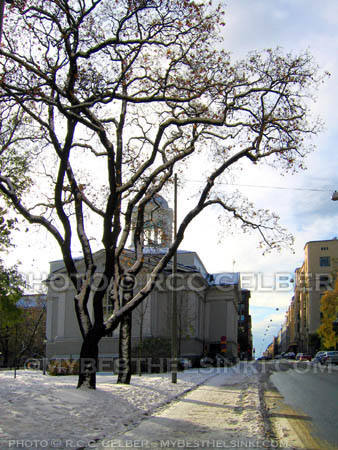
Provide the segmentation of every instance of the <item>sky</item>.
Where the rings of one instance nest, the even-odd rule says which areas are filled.
[[[257,247],[259,237],[255,235],[228,234],[225,230],[220,243],[218,233],[212,234],[215,218],[209,212],[196,221],[182,246],[196,249],[209,272],[230,271],[240,271],[242,276],[242,286],[251,290],[250,311],[252,316],[254,344],[257,358],[266,347],[285,321],[285,314],[293,296],[293,282],[294,270],[302,265],[304,257],[304,244],[309,241],[331,239],[338,236],[338,204],[331,200],[332,192],[338,188],[337,170],[338,164],[338,153],[336,149],[338,140],[338,112],[337,108],[338,88],[338,3],[334,0],[325,0],[321,2],[309,0],[227,0],[226,25],[224,29],[224,48],[231,51],[234,60],[244,57],[249,51],[280,47],[285,51],[298,52],[308,50],[323,71],[328,70],[331,75],[316,93],[316,102],[313,106],[313,113],[320,115],[325,124],[324,131],[313,141],[317,149],[306,160],[307,170],[293,175],[282,175],[270,168],[248,171],[237,183],[247,185],[238,188],[259,206],[272,210],[280,216],[280,223],[292,233],[295,239],[294,251],[284,251],[263,256]],[[200,240],[200,230],[208,230]],[[286,276],[288,280],[282,284],[280,276]]]
[[[338,204],[331,201],[332,192],[338,188],[337,170],[338,164],[338,153],[335,146],[338,141],[338,110],[336,106],[338,95],[338,2],[334,0],[285,0],[228,0],[226,10],[226,25],[224,29],[224,48],[230,51],[234,60],[244,57],[249,51],[280,47],[287,51],[299,52],[309,50],[322,70],[331,72],[331,77],[320,87],[313,110],[314,114],[319,114],[325,123],[325,130],[314,140],[317,150],[306,159],[307,170],[293,175],[283,175],[268,167],[247,171],[236,182],[241,185],[237,188],[260,207],[271,209],[281,217],[280,222],[296,237],[293,251],[284,251],[263,256],[257,246],[259,237],[255,235],[231,234],[225,229],[222,234],[215,215],[211,212],[203,213],[191,226],[180,248],[196,251],[209,272],[235,271],[242,273],[242,286],[251,290],[251,300],[250,309],[253,321],[254,345],[257,357],[278,333],[293,295],[292,277],[296,268],[302,265],[304,254],[304,246],[307,241],[331,239],[338,236]],[[40,281],[46,278],[49,269],[48,261],[61,258],[59,251],[54,243],[47,239],[47,232],[30,227],[30,240],[24,232],[16,240],[17,247],[10,256],[12,262],[21,259],[21,267],[32,285],[38,287]],[[186,184],[179,196],[178,217],[183,217],[189,205],[187,192],[195,187],[193,176]],[[280,286],[280,275],[288,277],[289,281]]]

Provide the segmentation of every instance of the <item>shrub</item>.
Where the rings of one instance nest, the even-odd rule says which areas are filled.
[[[49,364],[47,368],[47,373],[54,376],[65,375],[75,375],[79,374],[79,361],[74,359],[53,359],[55,360],[50,360]]]

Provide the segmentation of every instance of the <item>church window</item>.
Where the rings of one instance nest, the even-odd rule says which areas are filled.
[[[105,294],[103,301],[103,306],[104,320],[106,320],[110,317],[113,312],[113,305],[111,296],[110,291],[107,290],[107,291]]]

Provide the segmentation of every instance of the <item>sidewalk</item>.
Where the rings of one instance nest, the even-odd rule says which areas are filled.
[[[248,448],[252,449],[275,448],[281,444],[268,438],[268,428],[265,421],[260,398],[260,387],[259,376],[239,373],[235,378],[219,373],[204,384],[146,418],[141,423],[118,436],[100,442],[95,448],[99,449],[110,448],[118,449],[135,448],[193,448],[197,449],[214,448]]]
[[[116,375],[106,373],[97,375],[97,391],[76,390],[77,376],[57,377],[45,376],[38,370],[20,370],[14,379],[12,371],[0,372],[0,449],[23,449],[74,450],[114,448],[231,448],[272,449],[276,448],[316,450],[323,449],[308,439],[309,445],[299,442],[298,435],[303,438],[305,433],[303,429],[305,418],[288,408],[281,397],[269,384],[270,364],[242,363],[230,368],[192,369],[179,373],[177,385],[172,383],[170,374],[150,374],[139,377],[133,377],[130,385],[116,385]],[[279,370],[288,370],[291,364],[279,363]]]

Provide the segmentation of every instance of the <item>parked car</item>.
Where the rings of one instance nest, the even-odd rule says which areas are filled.
[[[217,367],[227,367],[231,365],[231,363],[229,359],[220,354],[216,354],[215,359],[215,363]]]
[[[296,358],[296,354],[293,352],[288,352],[284,354],[283,357],[283,358],[290,359],[294,360]]]
[[[178,363],[178,368],[179,370],[183,370],[188,369],[192,367],[192,363],[190,359],[186,358],[179,358]]]
[[[321,361],[319,355],[317,358],[316,356],[311,360],[311,364],[320,364]]]
[[[258,358],[257,357],[257,361],[267,361],[272,359],[272,356],[268,355],[264,355],[262,356]]]
[[[300,357],[304,354],[302,353],[297,353],[296,356],[295,360],[296,358],[296,360],[300,360]]]
[[[302,353],[299,357],[299,361],[311,361],[312,359],[312,355],[304,353]]]
[[[208,368],[214,366],[215,362],[215,359],[213,357],[209,356],[203,356],[200,360],[200,366],[203,368]]]
[[[318,352],[317,352],[311,362],[311,364],[317,364],[321,363],[321,358],[325,353],[325,351],[320,351]]]
[[[327,351],[320,357],[321,361],[320,359],[321,364],[327,365],[330,364],[338,364],[338,351]]]

